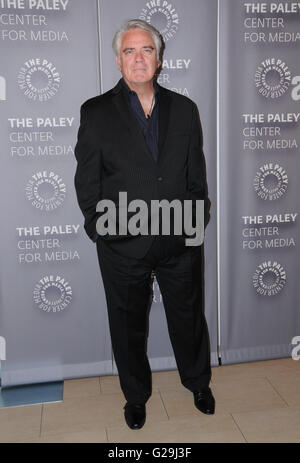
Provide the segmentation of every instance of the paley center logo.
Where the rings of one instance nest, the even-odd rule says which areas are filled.
[[[285,93],[289,87],[291,83],[292,79],[291,73],[286,63],[280,59],[272,58],[267,58],[259,64],[255,72],[254,81],[259,93],[266,98],[272,98],[272,99],[281,97]]]
[[[264,296],[272,296],[277,294],[281,291],[284,286],[286,282],[286,273],[284,269],[281,264],[276,261],[265,261],[258,266],[253,276],[253,285],[257,293]]]
[[[61,276],[46,275],[42,278],[39,281],[35,286],[33,292],[33,297],[34,301],[41,310],[48,313],[50,312],[54,313],[61,312],[71,303],[72,299],[72,288],[68,281]]]
[[[38,101],[42,102],[50,99],[55,96],[58,91],[61,81],[61,77],[54,64],[46,59],[38,58],[33,58],[26,61],[22,66],[17,77],[19,87],[28,98],[34,101]]]
[[[141,235],[160,235],[171,235],[171,227],[175,235],[182,235],[184,230],[185,235],[194,237],[185,239],[186,246],[198,246],[202,244],[204,240],[204,200],[184,200],[174,199],[170,202],[166,199],[150,201],[150,211],[147,202],[141,199],[137,199],[127,202],[127,192],[119,192],[119,196],[117,204],[113,201],[109,199],[102,199],[97,203],[96,211],[102,213],[97,220],[96,227],[97,231],[100,236],[111,235],[125,235],[129,234],[134,236]],[[195,207],[195,215],[193,212],[193,202]]]
[[[267,163],[259,168],[259,171],[256,173],[253,184],[256,192],[259,197],[264,200],[276,200],[282,197],[285,193],[287,189],[288,185],[288,177],[285,170],[281,166],[277,164],[271,163]]]
[[[146,21],[159,30],[165,42],[174,37],[178,29],[179,25],[179,17],[172,3],[166,0],[151,0],[146,3],[141,12],[139,16],[139,19]]]
[[[40,210],[49,211],[56,209],[61,205],[64,200],[66,196],[66,186],[62,178],[58,175],[52,171],[41,171],[32,175],[31,179],[27,183],[25,190],[27,199],[30,201],[33,206]]]

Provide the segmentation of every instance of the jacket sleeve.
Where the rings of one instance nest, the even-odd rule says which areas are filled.
[[[77,162],[77,166],[75,176],[75,187],[79,206],[84,216],[84,227],[88,235],[92,241],[96,241],[98,237],[96,230],[96,223],[99,215],[96,211],[97,204],[101,198],[101,148],[93,145],[93,139],[89,125],[87,111],[84,104],[81,107],[80,126],[78,132],[77,143],[75,147],[75,155]]]
[[[188,188],[190,195],[190,197],[193,201],[193,213],[195,213],[195,200],[204,199],[204,227],[206,228],[210,218],[210,209],[211,203],[208,197],[208,191],[206,175],[206,168],[205,159],[203,151],[203,137],[201,123],[197,107],[194,103],[193,107],[192,120],[191,136],[189,148],[188,169]]]

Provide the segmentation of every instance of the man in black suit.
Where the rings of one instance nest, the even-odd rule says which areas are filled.
[[[104,210],[99,205],[103,199],[111,201],[119,213],[123,208],[118,202],[120,192],[126,192],[128,203],[135,200],[142,200],[148,205],[154,200],[179,200],[182,205],[185,200],[192,200],[194,221],[196,200],[205,200],[205,227],[209,219],[210,202],[207,195],[207,190],[201,126],[196,105],[188,98],[166,89],[157,84],[155,77],[161,64],[162,39],[158,31],[146,22],[139,20],[130,20],[115,34],[113,42],[117,65],[123,76],[113,89],[84,103],[81,108],[81,120],[75,154],[78,163],[75,178],[75,185],[79,204],[85,219],[85,229],[89,237],[96,242],[99,262],[106,296],[113,351],[118,370],[121,388],[127,401],[125,408],[125,421],[131,429],[141,428],[145,422],[146,414],[145,405],[151,394],[151,372],[147,355],[147,339],[148,311],[152,293],[152,276],[154,271],[161,291],[171,340],[182,384],[194,394],[194,403],[198,409],[207,414],[214,414],[215,402],[209,385],[211,376],[209,335],[203,305],[203,246],[186,246],[186,235],[174,231],[174,217],[170,214],[170,234],[164,234],[160,224],[159,234],[122,232],[102,234],[99,226]],[[132,210],[128,214],[132,219]]]

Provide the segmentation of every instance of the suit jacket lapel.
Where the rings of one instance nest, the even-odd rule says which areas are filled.
[[[171,99],[170,97],[163,87],[159,86],[159,132],[158,137],[159,135],[158,145],[159,153],[158,162],[161,161],[169,127],[170,115],[171,103]]]

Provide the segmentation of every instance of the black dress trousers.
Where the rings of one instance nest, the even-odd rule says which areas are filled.
[[[179,242],[179,237],[159,235],[155,239],[145,257],[138,259],[121,255],[99,237],[97,241],[97,251],[106,297],[112,346],[122,390],[128,403],[146,403],[152,392],[151,372],[147,355],[148,319],[153,294],[151,273],[154,271],[161,292],[166,315],[169,334],[182,384],[191,391],[201,390],[209,385],[211,377],[209,334],[203,308],[203,290],[202,257],[203,247],[185,246],[183,238]]]

